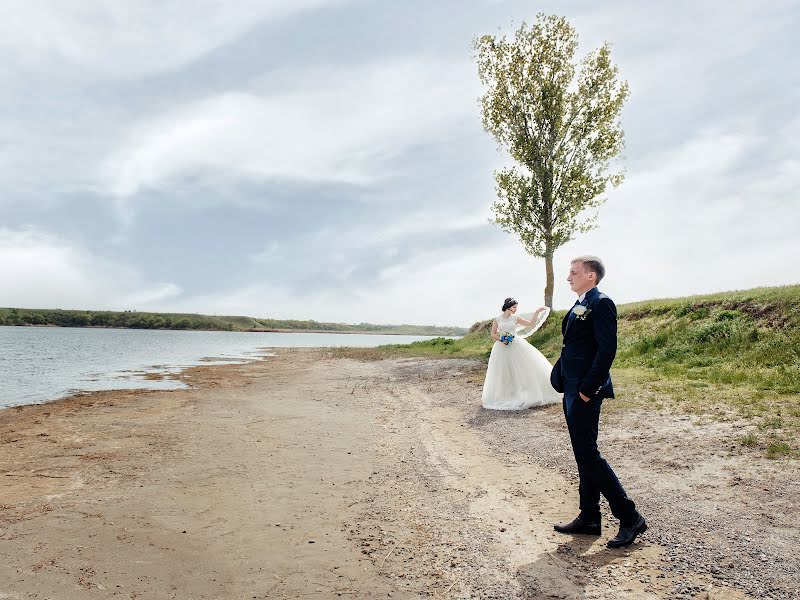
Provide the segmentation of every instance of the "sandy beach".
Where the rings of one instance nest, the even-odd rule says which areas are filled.
[[[280,350],[279,355],[241,365],[195,367],[182,374],[191,389],[165,392],[104,392],[0,411],[0,599],[121,598],[233,599],[246,598],[724,598],[800,598],[800,559],[797,554],[800,471],[795,461],[771,461],[737,444],[738,426],[682,415],[615,409],[611,400],[603,418],[600,446],[649,520],[652,529],[628,549],[608,550],[604,542],[616,533],[616,523],[607,513],[601,538],[556,535],[551,524],[573,517],[577,506],[576,473],[559,405],[513,413],[488,412],[479,407],[483,368],[479,361],[408,359],[362,362],[320,350]]]

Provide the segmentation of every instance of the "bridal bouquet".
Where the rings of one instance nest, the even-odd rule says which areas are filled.
[[[515,336],[514,335],[510,333],[505,332],[500,336],[500,341],[506,345],[510,344],[513,340]]]

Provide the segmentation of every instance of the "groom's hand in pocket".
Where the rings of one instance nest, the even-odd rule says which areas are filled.
[[[581,399],[585,402],[589,402],[590,400],[590,398],[585,395],[581,392],[579,392],[579,395]]]

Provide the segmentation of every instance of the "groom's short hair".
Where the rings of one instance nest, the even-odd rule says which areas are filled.
[[[599,283],[603,278],[605,274],[605,268],[600,258],[592,255],[585,255],[574,258],[571,262],[572,264],[579,262],[583,264],[588,269],[596,274],[596,282]]]

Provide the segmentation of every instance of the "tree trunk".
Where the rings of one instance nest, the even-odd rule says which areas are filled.
[[[553,304],[554,277],[553,266],[553,250],[547,249],[545,253],[546,271],[546,285],[544,291],[545,305],[551,309]]]

